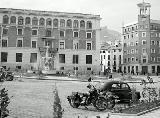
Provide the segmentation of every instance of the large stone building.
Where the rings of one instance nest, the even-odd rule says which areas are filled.
[[[0,65],[6,68],[10,67],[12,69],[16,68],[24,70],[32,69],[36,70],[43,67],[48,64],[51,70],[77,71],[85,72],[90,71],[99,72],[100,68],[100,61],[99,57],[100,53],[100,47],[99,43],[100,37],[100,16],[96,15],[76,13],[55,12],[49,11],[42,11],[19,9],[1,8],[0,11],[0,60]],[[45,63],[45,58],[46,46],[49,46],[48,52],[49,52],[48,56],[51,57],[47,63]]]
[[[150,17],[150,7],[151,7],[150,3],[148,3],[142,2],[137,5],[139,9],[138,20],[137,22],[124,25],[123,29],[122,30],[124,47],[123,45],[123,60],[124,58],[123,65],[123,71],[126,73],[137,73],[137,72],[142,74],[151,73],[160,73],[160,20],[152,20]]]

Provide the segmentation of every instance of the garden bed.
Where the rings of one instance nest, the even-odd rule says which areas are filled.
[[[118,113],[124,114],[137,115],[141,115],[149,112],[160,108],[160,100],[155,100],[157,101],[147,102],[139,103],[139,104],[131,106],[132,107],[124,108],[119,108],[115,110],[114,110],[113,114],[116,113],[120,114]]]

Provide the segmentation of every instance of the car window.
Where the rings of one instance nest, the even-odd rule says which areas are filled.
[[[112,89],[120,89],[120,84],[113,84],[112,87]]]
[[[121,83],[121,89],[124,89],[129,90],[129,88],[127,84],[123,83],[122,85]]]

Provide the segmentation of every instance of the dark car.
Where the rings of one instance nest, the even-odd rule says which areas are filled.
[[[115,99],[121,103],[130,103],[132,99],[132,91],[130,87],[127,83],[120,81],[108,81],[110,82],[106,82],[100,89],[100,91],[104,92],[106,94],[110,93],[111,95],[115,97]],[[135,95],[136,98],[134,99],[139,100],[140,98],[140,92],[137,92],[136,90]]]

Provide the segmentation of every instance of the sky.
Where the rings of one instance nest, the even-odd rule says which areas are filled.
[[[117,31],[121,33],[121,30],[122,24],[126,24],[131,23],[137,21],[138,15],[138,9],[137,4],[142,2],[143,0],[4,0],[0,0],[0,8],[7,8],[26,9],[39,10],[46,11],[50,11],[67,12],[80,13],[89,14],[100,15],[101,19],[102,17],[101,23],[101,27],[106,26],[110,29]],[[144,0],[146,2],[150,3],[151,5],[151,18],[155,20],[160,20],[160,0]]]

